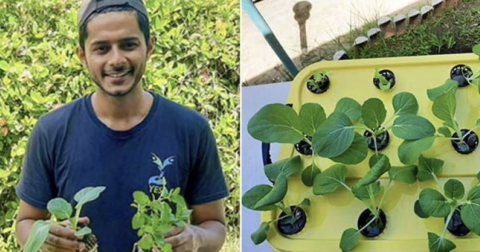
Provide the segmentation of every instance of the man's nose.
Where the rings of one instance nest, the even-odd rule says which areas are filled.
[[[111,51],[111,56],[109,60],[109,65],[111,65],[113,67],[121,67],[125,65],[126,61],[125,55],[121,49],[117,47],[113,47]]]

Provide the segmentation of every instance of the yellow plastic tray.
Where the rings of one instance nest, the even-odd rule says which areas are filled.
[[[427,90],[443,84],[450,76],[450,70],[457,64],[467,64],[475,73],[480,67],[478,57],[472,54],[387,58],[322,62],[311,65],[300,72],[293,81],[288,100],[297,112],[303,103],[312,102],[321,104],[328,116],[334,109],[337,101],[344,97],[351,97],[361,104],[369,98],[376,97],[382,100],[387,110],[387,120],[393,113],[392,99],[395,94],[406,91],[415,95],[419,105],[418,115],[428,118],[437,128],[443,124],[431,112],[432,102],[428,99]],[[306,208],[307,224],[300,233],[290,236],[279,234],[276,228],[270,228],[267,241],[278,251],[341,251],[339,245],[342,232],[348,228],[357,228],[357,217],[367,207],[344,188],[339,188],[335,193],[324,196],[313,196],[311,187],[306,187],[302,183],[299,175],[289,179],[289,189],[286,198],[287,204],[298,204],[304,197],[311,197],[311,206]],[[430,187],[435,188],[434,182],[419,182],[409,185],[395,181],[389,190],[382,207],[387,216],[387,227],[379,237],[372,239],[361,238],[359,244],[353,251],[361,252],[388,251],[428,251],[427,232],[440,234],[444,225],[443,218],[434,218],[422,219],[416,216],[413,210],[414,204],[423,188]],[[450,178],[454,177],[462,181],[467,193],[477,182],[475,177],[480,168],[480,149],[468,155],[461,155],[454,151],[449,140],[436,139],[433,146],[423,155],[444,160],[445,164],[439,178],[442,185]],[[462,128],[472,128],[480,116],[480,96],[475,87],[469,86],[457,90],[457,120]],[[327,70],[330,81],[330,88],[324,94],[312,94],[306,87],[305,82],[316,70],[321,71]],[[394,88],[388,92],[382,92],[373,85],[372,81],[376,67],[380,70],[388,69],[394,72],[396,80]],[[472,232],[461,238],[453,236],[447,231],[446,237],[455,243],[457,247],[454,251],[480,251],[480,237]],[[362,163],[355,165],[348,165],[348,182],[353,183],[366,173],[368,166],[368,159],[374,152],[370,150],[367,157]],[[390,133],[390,145],[380,152],[389,156],[392,165],[402,165],[398,158],[397,148],[403,141]],[[300,155],[292,145],[284,145],[281,149],[279,159]],[[334,162],[317,156],[315,161],[322,171],[331,166]],[[263,212],[261,221],[268,221],[277,217],[280,212]],[[311,163],[311,157],[302,156],[304,167]],[[381,180],[382,187],[388,182],[388,177],[384,176]]]

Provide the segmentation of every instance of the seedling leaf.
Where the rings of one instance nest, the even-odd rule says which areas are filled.
[[[422,156],[421,155],[419,159],[417,179],[421,182],[426,181],[433,178],[433,174],[438,175],[441,171],[444,164],[444,161],[439,159],[433,158],[426,158]]]
[[[420,194],[419,199],[420,206],[424,213],[430,216],[437,217],[445,217],[450,213],[451,207],[446,198],[439,192],[431,188],[427,188],[422,190]]]
[[[49,225],[46,221],[42,220],[36,220],[29,234],[28,239],[26,243],[24,248],[24,252],[38,252],[46,240],[49,233],[50,226]]]
[[[98,198],[100,194],[104,191],[106,187],[102,186],[98,186],[100,187],[87,187],[81,190],[74,195],[74,199],[78,202],[76,206],[77,209],[86,203],[94,200]]]
[[[255,232],[251,234],[251,238],[255,245],[261,244],[263,242],[267,239],[267,233],[269,229],[269,223],[267,222],[262,222],[260,226]]]
[[[344,185],[347,173],[347,167],[343,165],[339,164],[335,164],[324,171],[315,177],[314,181],[313,190],[314,195],[322,195],[334,192],[339,186]]]
[[[375,164],[356,184],[356,186],[360,187],[361,186],[365,186],[370,184],[376,181],[386,172],[391,168],[389,160],[387,156],[382,156]]]
[[[447,127],[439,127],[437,131],[444,136],[448,138],[451,138],[452,135],[449,128]]]
[[[303,105],[302,106],[299,113],[300,121],[303,133],[310,136],[314,136],[313,135],[321,123],[326,120],[326,115],[324,110],[322,106],[316,103],[307,103]]]
[[[150,201],[150,200],[146,193],[142,191],[135,191],[133,194],[134,202],[135,202],[140,205],[146,205],[151,202]]]
[[[413,94],[406,92],[402,92],[397,94],[393,97],[393,105],[395,113],[398,116],[409,114],[416,115],[419,109],[417,100]]]
[[[304,185],[309,187],[313,186],[314,181],[315,177],[322,171],[313,163],[312,164],[308,166],[302,171],[301,178]]]
[[[429,137],[425,138],[416,140],[406,140],[401,144],[400,145],[398,149],[398,154],[400,161],[404,164],[409,165],[413,164],[418,160],[422,153],[431,147],[434,141],[435,137]]]
[[[450,90],[450,91],[446,93],[439,96],[434,100],[432,110],[434,115],[438,118],[444,121],[449,125],[452,126],[456,125],[455,117],[456,105],[455,90]]]
[[[340,247],[343,252],[347,252],[350,251],[358,245],[359,240],[360,236],[360,232],[358,230],[353,228],[349,228],[343,232],[340,243]]]
[[[395,119],[394,124],[392,130],[395,136],[407,140],[415,140],[432,136],[435,134],[435,127],[426,119],[422,117],[414,115],[405,115],[399,117]]]
[[[344,152],[338,156],[330,158],[332,160],[339,163],[348,164],[357,164],[361,162],[365,159],[368,154],[368,149],[367,144],[364,137],[360,135],[361,134],[355,132],[354,139],[352,143],[348,149]]]
[[[153,247],[154,243],[154,241],[151,235],[149,234],[145,234],[141,239],[138,244],[143,250],[149,250]]]
[[[467,227],[476,234],[480,236],[480,214],[479,216],[480,210],[480,186],[477,185],[470,190],[468,194],[467,199],[469,203],[463,205],[461,212],[461,217]]]
[[[416,200],[415,203],[414,207],[414,211],[417,216],[421,218],[427,218],[430,216],[424,212],[421,208],[419,201],[420,200]]]
[[[352,98],[344,97],[338,101],[334,110],[334,112],[342,112],[346,114],[350,119],[351,121],[355,121],[359,119],[361,116],[361,110],[362,108],[360,104]]]
[[[79,237],[82,236],[86,235],[91,233],[93,231],[88,227],[86,226],[81,229],[75,232],[75,236]]]
[[[432,232],[428,232],[429,248],[430,252],[447,252],[451,251],[456,248],[455,244],[449,240],[443,237],[441,237]]]
[[[61,198],[57,198],[50,200],[47,205],[47,207],[48,211],[56,217],[59,221],[67,219],[71,217],[72,213],[73,210],[71,205],[65,200]]]
[[[465,189],[463,185],[459,180],[455,179],[450,179],[445,183],[444,188],[445,196],[451,199],[455,199],[459,200],[463,198],[465,193]]]
[[[249,209],[253,210],[266,211],[275,210],[277,207],[273,205],[260,208],[255,208],[255,204],[261,200],[263,198],[271,191],[273,187],[268,185],[256,185],[245,193],[242,197],[242,205]]]
[[[298,206],[310,206],[311,204],[311,203],[310,199],[306,198],[304,199],[303,200]]]
[[[355,197],[361,200],[366,200],[370,199],[370,197],[369,190],[370,190],[369,186],[358,186],[360,187],[355,186],[352,188],[352,192]],[[374,196],[376,196],[380,191],[380,181],[377,181],[370,185],[372,185],[372,190],[370,193]]]
[[[272,205],[281,201],[285,197],[288,188],[287,179],[286,175],[283,173],[279,173],[278,178],[277,176],[276,181],[271,191],[261,199],[254,205],[254,209],[258,209],[263,207]]]
[[[348,116],[343,113],[334,112],[322,123],[316,132],[313,137],[313,149],[319,156],[329,158],[338,156],[346,151],[352,143],[354,139],[355,133],[350,120]]]
[[[449,92],[453,90],[453,93],[455,93],[458,87],[458,82],[451,79],[448,79],[444,84],[438,87],[432,89],[428,89],[427,92],[427,94],[429,98],[431,101],[435,101],[436,98]]]
[[[388,171],[390,179],[394,181],[400,181],[409,184],[416,182],[417,178],[417,166],[413,165],[407,165],[409,166],[397,167],[393,167]]]
[[[364,102],[364,103],[362,107],[362,118],[366,126],[370,128],[371,129],[376,129],[380,127],[384,121],[386,117],[386,113],[387,113],[383,103],[380,99],[376,98],[371,98]]]
[[[277,177],[279,173],[283,173],[288,177],[297,174],[302,168],[301,160],[300,156],[296,156],[294,157],[281,160],[280,160],[272,164],[269,164],[264,167],[264,171],[266,176],[272,181],[275,182]]]

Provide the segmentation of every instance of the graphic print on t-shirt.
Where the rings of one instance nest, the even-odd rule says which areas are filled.
[[[175,160],[175,156],[171,156],[167,158],[162,162],[162,160],[156,155],[152,153],[153,157],[153,162],[156,164],[159,171],[159,175],[154,176],[150,177],[149,182],[148,180],[150,192],[153,194],[159,194],[161,188],[164,184],[164,180],[165,171],[166,167],[173,165],[173,164]]]

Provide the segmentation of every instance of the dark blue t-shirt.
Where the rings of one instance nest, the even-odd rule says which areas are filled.
[[[139,240],[131,225],[131,221],[136,209],[131,206],[134,191],[141,190],[148,193],[157,190],[162,176],[166,179],[168,188],[180,187],[188,205],[196,205],[211,202],[228,196],[228,190],[223,175],[215,141],[207,120],[198,113],[152,93],[154,100],[151,110],[143,121],[128,131],[113,131],[101,122],[95,115],[91,102],[91,95],[77,100],[41,117],[33,130],[29,141],[20,182],[17,188],[17,194],[22,200],[39,209],[46,209],[47,202],[52,198],[62,197],[74,205],[73,195],[86,186],[107,186],[105,190],[96,201],[85,203],[80,216],[88,216],[91,221],[90,226],[99,239],[99,252],[131,251],[134,243]],[[152,160],[154,153],[163,163],[162,170]]]

